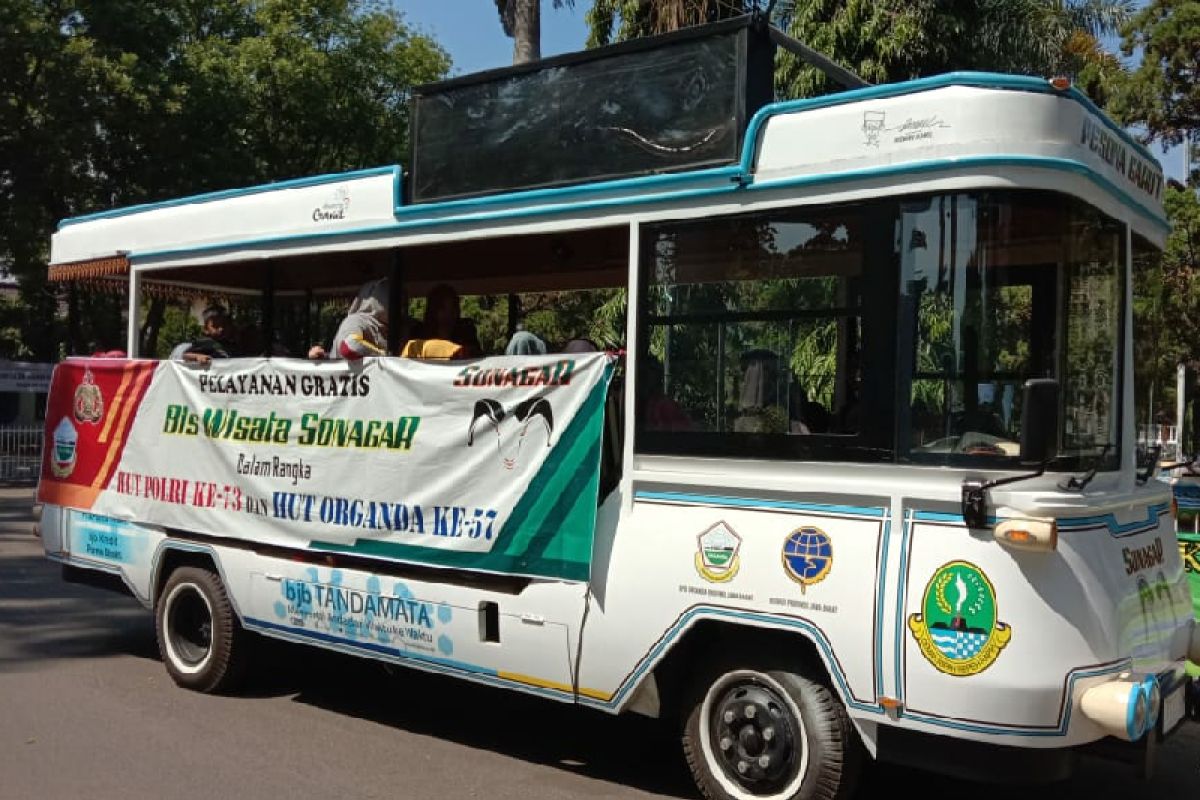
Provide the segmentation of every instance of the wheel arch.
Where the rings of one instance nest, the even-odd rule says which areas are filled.
[[[769,653],[772,658],[782,658],[796,664],[798,671],[827,686],[844,705],[848,705],[841,685],[834,679],[825,655],[828,648],[815,634],[803,629],[783,627],[765,620],[733,620],[712,616],[700,615],[670,644],[661,657],[628,693],[632,700],[646,681],[654,680],[659,701],[660,716],[677,715],[689,681],[698,664],[717,659],[728,659],[730,652]]]
[[[155,555],[151,576],[151,607],[157,604],[162,590],[172,572],[181,567],[188,566],[206,569],[215,572],[224,586],[235,614],[240,622],[244,621],[237,599],[231,589],[217,552],[207,545],[168,539],[160,545]]]

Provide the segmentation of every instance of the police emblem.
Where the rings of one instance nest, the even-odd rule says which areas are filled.
[[[830,572],[833,562],[832,544],[829,535],[814,526],[804,526],[790,533],[785,540],[782,551],[782,560],[785,570],[791,579],[800,584],[802,593],[810,586],[824,580]]]
[[[75,420],[81,423],[97,424],[104,416],[104,403],[100,388],[94,383],[94,377],[89,368],[85,368],[83,382],[75,389],[73,408]]]
[[[999,621],[994,587],[980,568],[966,561],[951,561],[935,571],[926,588],[921,612],[909,616],[908,625],[924,657],[941,673],[963,677],[981,673],[993,664],[1011,639],[1012,627]]]
[[[694,561],[697,572],[707,581],[721,583],[730,581],[737,573],[740,567],[739,553],[741,538],[723,521],[715,524],[697,537],[698,549]]]

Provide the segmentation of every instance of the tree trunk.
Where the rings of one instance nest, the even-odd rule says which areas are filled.
[[[138,356],[144,358],[156,358],[159,332],[163,322],[166,303],[163,299],[155,297],[150,302],[145,321],[140,330],[140,340]]]
[[[73,281],[67,286],[68,344],[67,355],[90,355],[87,350],[87,345],[84,340],[78,292],[78,288]]]
[[[520,64],[540,59],[540,0],[509,0],[515,4],[515,9],[513,27],[514,49],[513,64]]]

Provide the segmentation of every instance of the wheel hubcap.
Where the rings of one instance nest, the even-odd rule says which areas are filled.
[[[207,656],[212,644],[212,617],[207,605],[197,590],[190,589],[181,592],[174,597],[169,614],[169,633],[174,651],[183,662],[189,666],[199,665]]]
[[[757,684],[747,685],[743,684],[728,689],[713,707],[711,726],[715,748],[721,767],[730,778],[743,787],[757,793],[766,792],[786,782],[793,775],[797,761],[797,740],[783,699],[770,688]]]

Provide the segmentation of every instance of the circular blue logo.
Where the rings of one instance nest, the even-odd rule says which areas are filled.
[[[789,576],[804,588],[823,580],[831,570],[833,559],[832,543],[828,535],[816,527],[804,526],[790,533],[784,543],[782,554],[783,565]]]

